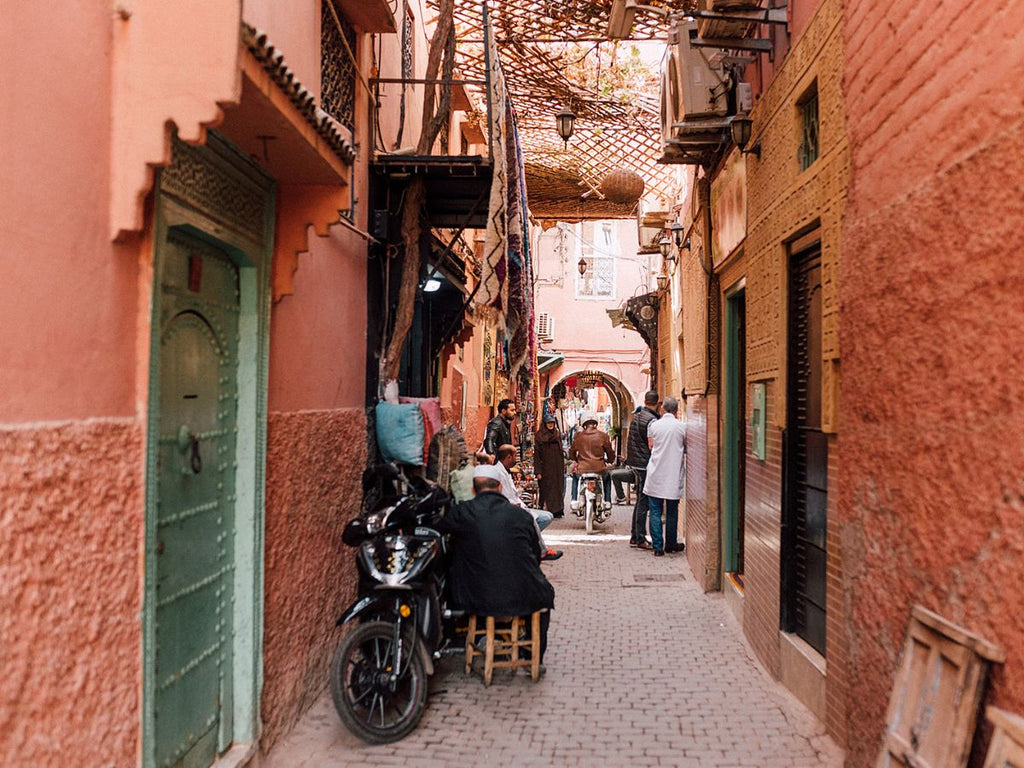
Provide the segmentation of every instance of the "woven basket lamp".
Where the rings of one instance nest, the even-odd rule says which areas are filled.
[[[625,169],[619,168],[608,173],[600,183],[600,191],[608,201],[621,204],[633,204],[640,198],[644,191],[645,185],[644,180],[636,173]]]

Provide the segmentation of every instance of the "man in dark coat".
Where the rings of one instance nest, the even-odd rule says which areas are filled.
[[[626,465],[634,472],[637,497],[632,523],[630,545],[643,549],[650,549],[651,545],[646,538],[647,520],[649,502],[644,490],[648,462],[652,453],[648,443],[648,426],[659,418],[658,410],[660,398],[656,391],[646,392],[644,406],[636,412],[628,432]]]
[[[516,412],[516,404],[508,398],[501,400],[498,405],[498,414],[488,422],[483,443],[483,450],[490,458],[492,463],[499,447],[506,444],[513,444],[511,425],[515,418]]]
[[[454,506],[440,523],[439,529],[453,536],[453,556],[450,571],[451,596],[455,606],[478,615],[505,616],[527,616],[540,609],[552,609],[554,605],[554,590],[541,571],[540,562],[543,553],[533,519],[527,511],[511,504],[501,493],[496,466],[479,464],[474,471],[474,499]],[[541,613],[541,662],[544,656],[550,613]]]

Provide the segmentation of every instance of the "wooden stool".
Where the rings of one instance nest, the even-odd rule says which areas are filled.
[[[527,626],[526,618],[519,617],[470,616],[467,632],[465,660],[465,672],[470,675],[474,657],[484,656],[483,680],[486,686],[490,685],[494,669],[508,668],[517,669],[521,667],[530,668],[532,680],[536,683],[540,674],[540,610],[532,614],[529,621],[529,634],[521,639],[520,634]],[[479,637],[486,637],[485,649],[481,651],[475,647]],[[520,659],[520,649],[530,649],[530,659]]]

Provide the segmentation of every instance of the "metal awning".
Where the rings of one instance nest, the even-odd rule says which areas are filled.
[[[565,358],[564,354],[556,352],[542,351],[538,351],[537,355],[538,363],[538,373],[542,373],[546,371],[554,368],[561,364]]]

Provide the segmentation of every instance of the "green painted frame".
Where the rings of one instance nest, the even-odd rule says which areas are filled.
[[[157,179],[154,207],[146,457],[144,582],[142,608],[142,739],[140,763],[143,768],[155,768],[153,752],[155,729],[154,697],[155,685],[155,583],[157,478],[156,465],[159,419],[159,310],[158,294],[162,277],[160,249],[172,227],[183,229],[226,250],[239,265],[240,291],[238,398],[238,430],[236,490],[233,679],[233,732],[218,735],[218,752],[235,743],[254,743],[260,735],[260,697],[263,681],[262,649],[264,576],[263,572],[269,331],[271,303],[270,280],[274,233],[275,182],[218,133],[209,132],[206,146],[189,150],[201,154],[204,164],[263,194],[262,232],[256,238],[164,188],[162,174]]]
[[[740,287],[726,296],[726,321],[725,325],[726,349],[724,380],[725,410],[723,472],[723,514],[722,557],[723,572],[732,573],[737,571],[739,564],[739,548],[734,533],[739,527],[739,517],[743,512],[739,507],[741,496],[739,485],[741,479],[738,472],[740,458],[737,447],[741,430],[745,431],[745,414],[738,412],[741,399],[741,388],[746,386],[745,373],[740,374],[740,357],[738,323],[738,302],[745,300],[745,287]]]

